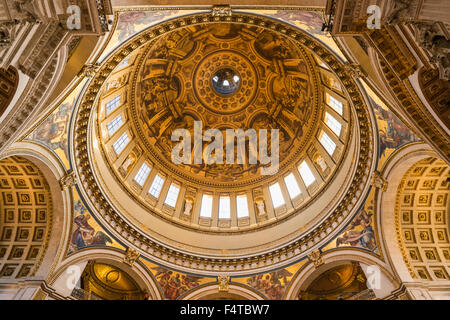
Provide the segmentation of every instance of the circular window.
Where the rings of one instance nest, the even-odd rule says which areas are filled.
[[[224,68],[219,70],[213,75],[212,80],[212,86],[217,93],[222,94],[231,94],[236,92],[239,87],[240,83],[240,76],[233,70],[229,68]]]

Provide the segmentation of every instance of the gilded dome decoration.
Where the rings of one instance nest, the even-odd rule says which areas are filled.
[[[13,0],[0,3],[0,248],[0,300],[178,300],[180,307],[164,311],[168,316],[267,315],[278,312],[270,307],[270,300],[450,300],[450,235],[449,231],[450,147],[448,100],[450,17],[442,0],[404,1],[348,1],[342,0],[262,2],[254,1],[215,5],[172,1],[165,5],[139,0]],[[224,304],[220,309],[181,302],[206,299],[227,300],[269,300],[263,304]]]
[[[268,247],[277,248],[294,239],[298,241],[297,255],[307,249],[301,242],[313,244],[324,239],[343,223],[362,193],[364,173],[357,179],[352,178],[357,164],[353,159],[359,156],[359,170],[372,166],[372,158],[366,155],[367,149],[358,150],[350,141],[360,138],[363,144],[371,144],[371,132],[364,103],[356,86],[330,51],[298,29],[252,15],[236,15],[231,18],[215,18],[214,23],[208,22],[209,16],[196,15],[177,19],[146,30],[122,46],[101,66],[97,76],[93,78],[79,110],[77,125],[88,125],[92,143],[89,147],[91,165],[84,160],[79,164],[85,188],[95,188],[95,178],[104,186],[101,194],[89,191],[105,219],[122,234],[132,235],[138,230],[144,234],[139,240],[149,252],[155,252],[150,241],[162,240],[173,248],[183,248],[184,254],[193,254],[191,262],[205,254],[221,265],[220,254],[257,253],[262,260]],[[257,132],[261,147],[261,132],[267,132],[267,155],[279,153],[279,164],[276,168],[259,157],[251,158],[257,146],[251,135],[244,136],[244,162],[239,162],[241,150],[232,148],[235,162],[201,161],[213,140],[206,133],[215,128],[214,144],[220,136],[225,142],[230,131]],[[187,136],[192,138],[184,161],[173,161],[173,151],[179,142],[172,135],[180,129],[187,129]],[[215,160],[228,153],[229,141],[210,151]],[[87,150],[80,130],[74,140],[79,156]],[[342,197],[347,198],[332,217],[329,213]],[[87,101],[93,96],[94,113],[89,112]],[[231,262],[227,270],[240,270],[235,261]],[[198,134],[203,135],[201,147],[195,146]],[[314,230],[319,234],[310,240],[306,235]],[[238,240],[235,235],[246,235],[247,241]],[[286,257],[263,263],[280,263]],[[198,151],[201,162],[195,162]],[[113,206],[105,205],[106,197]],[[270,233],[262,238],[262,230]],[[126,226],[129,220],[135,227]],[[175,239],[169,233],[179,235]]]
[[[131,91],[135,93],[135,99],[130,102],[130,112],[138,137],[146,137],[140,140],[152,162],[164,162],[164,166],[182,178],[209,186],[218,184],[221,188],[233,185],[243,185],[261,177],[259,171],[261,164],[203,164],[189,163],[183,166],[171,162],[171,152],[177,143],[171,140],[172,133],[178,129],[188,129],[194,137],[194,121],[201,121],[203,129],[216,128],[222,131],[225,138],[225,129],[279,129],[281,167],[285,167],[303,151],[317,128],[316,124],[322,110],[318,102],[319,88],[317,71],[314,67],[312,57],[288,39],[261,28],[226,24],[201,25],[172,32],[147,45],[137,59],[137,66]]]

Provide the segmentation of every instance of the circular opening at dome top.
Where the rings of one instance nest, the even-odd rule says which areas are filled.
[[[229,68],[223,68],[214,73],[212,80],[212,86],[215,91],[220,94],[224,94],[226,95],[231,94],[236,92],[239,87],[241,79],[237,72]]]

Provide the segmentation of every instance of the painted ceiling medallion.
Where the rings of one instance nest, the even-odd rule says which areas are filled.
[[[132,89],[136,96],[131,106],[131,115],[142,142],[148,151],[149,157],[161,162],[181,179],[209,186],[216,185],[222,188],[253,183],[257,180],[270,179],[270,176],[262,176],[260,171],[263,164],[243,164],[231,163],[206,165],[193,163],[182,165],[172,163],[171,152],[178,142],[171,141],[171,135],[177,129],[188,129],[193,135],[194,121],[201,121],[204,129],[214,128],[222,130],[224,138],[226,129],[274,129],[279,129],[281,169],[298,159],[312,141],[311,137],[318,131],[317,121],[321,113],[321,106],[318,102],[320,87],[312,56],[288,39],[269,30],[236,24],[221,23],[181,29],[167,34],[147,46],[145,54],[140,59]]]

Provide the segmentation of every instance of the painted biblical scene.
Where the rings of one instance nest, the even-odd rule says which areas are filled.
[[[346,60],[342,53],[329,33],[321,30],[324,22],[323,15],[323,11],[293,10],[245,10],[245,11],[253,13],[266,15],[291,24],[296,26],[307,32],[315,37],[320,40],[327,45],[337,54],[344,60]]]
[[[382,166],[388,157],[397,149],[409,143],[420,141],[420,139],[398,118],[368,86],[363,80],[363,85],[367,92],[375,114],[377,122],[379,137],[379,155],[378,170],[381,170]]]
[[[74,214],[74,218],[68,251],[68,255],[78,250],[88,247],[93,247],[110,246],[122,249],[125,248],[118,243],[109,235],[102,228],[93,217],[93,215],[86,207],[82,201],[76,188],[73,186],[74,204],[73,202]]]
[[[213,278],[197,276],[178,272],[159,266],[148,261],[144,259],[140,259],[147,267],[151,271],[155,278],[158,282],[160,286],[161,291],[165,298],[169,300],[176,300],[182,295],[200,285],[211,282],[215,282],[217,281],[215,277]]]
[[[387,108],[377,103],[371,98],[371,102],[377,119],[379,134],[379,154],[380,162],[384,162],[391,153],[397,149],[408,143],[419,141],[416,135],[405,125],[399,119],[396,115]]]
[[[82,87],[82,82],[62,101],[60,105],[55,108],[48,116],[45,120],[38,125],[24,140],[33,141],[43,145],[55,153],[61,160],[67,169],[69,168],[68,151],[68,135],[70,118],[73,107]]]
[[[161,22],[175,17],[179,15],[183,15],[198,12],[194,10],[154,10],[150,11],[129,11],[119,12],[117,24],[109,42],[100,58],[101,60],[115,48],[139,32],[151,26]]]
[[[365,204],[358,212],[343,232],[322,250],[323,251],[335,248],[346,247],[353,247],[365,249],[377,254],[379,254],[379,249],[375,227],[374,200],[373,202],[374,192],[373,187],[369,194]]]
[[[237,278],[232,278],[232,281],[241,283],[251,287],[255,289],[264,295],[271,300],[279,300],[283,298],[286,290],[295,273],[299,270],[302,265],[306,263],[307,259],[305,259],[297,263],[288,267],[271,272],[257,275],[249,277]]]

